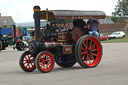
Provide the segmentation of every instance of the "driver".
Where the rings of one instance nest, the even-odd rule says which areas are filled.
[[[84,19],[75,19],[73,22],[74,27],[78,27],[83,28],[87,25],[86,24],[83,20]]]

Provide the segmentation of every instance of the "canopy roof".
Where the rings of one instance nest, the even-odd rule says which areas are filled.
[[[91,18],[96,19],[103,19],[107,16],[106,15],[104,12],[100,11],[85,11],[71,10],[44,10],[40,11],[40,19],[46,19],[48,16],[48,19],[87,19]],[[46,15],[47,13],[48,15],[49,16]]]

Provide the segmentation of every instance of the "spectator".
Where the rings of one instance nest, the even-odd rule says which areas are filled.
[[[90,35],[94,35],[98,40],[99,35],[98,30],[99,32],[98,26],[100,23],[100,21],[95,20],[94,21],[91,17],[87,23],[87,27],[88,25],[90,29],[89,34]]]

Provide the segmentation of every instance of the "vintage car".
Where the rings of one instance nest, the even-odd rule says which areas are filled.
[[[100,34],[100,41],[105,40],[109,40],[109,36],[106,36],[102,34]]]
[[[124,38],[125,37],[125,33],[122,31],[117,31],[115,32],[111,33],[113,34],[107,35],[111,38],[110,39],[120,38]]]
[[[106,16],[104,12],[100,11],[86,11],[66,10],[44,10],[40,11],[40,7],[39,6],[35,6],[34,9],[34,16],[35,26],[36,40],[32,40],[29,44],[29,50],[23,53],[20,58],[19,64],[22,70],[26,71],[27,72],[31,72],[35,70],[36,68],[41,72],[45,73],[50,72],[53,68],[55,63],[61,67],[65,68],[68,67],[72,67],[77,61],[79,64],[79,65],[85,68],[89,68],[96,67],[99,63],[102,57],[102,46],[98,39],[93,36],[86,34],[85,30],[83,28],[79,27],[74,27],[71,29],[67,28],[65,24],[66,24],[65,21],[79,19],[91,19],[89,18],[98,19],[104,19]],[[47,22],[46,27],[47,28],[42,31],[40,28],[40,20],[46,20]],[[51,21],[54,20],[54,23],[49,25],[49,21]],[[61,25],[57,24],[61,21]],[[57,20],[59,20],[59,21],[56,25]],[[62,26],[62,22],[63,24],[63,29]]]

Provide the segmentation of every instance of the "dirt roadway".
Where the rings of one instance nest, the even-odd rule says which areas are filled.
[[[103,54],[104,54],[100,63],[97,67],[93,68],[86,68],[84,69],[77,64],[71,68],[62,68],[56,65],[55,66],[53,70],[49,73],[41,73],[37,70],[33,71],[35,72],[29,73],[23,72],[19,66],[19,59],[20,55],[24,52],[15,51],[17,50],[12,50],[12,48],[8,48],[6,51],[1,51],[0,54],[0,85],[128,85],[128,43],[103,43]]]

